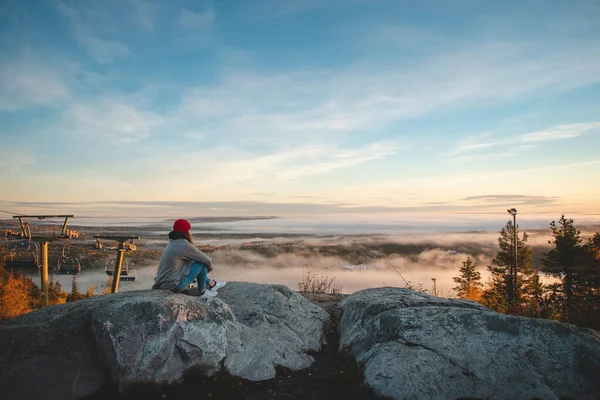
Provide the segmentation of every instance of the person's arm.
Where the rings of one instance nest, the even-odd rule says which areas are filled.
[[[212,262],[211,258],[201,251],[195,247],[195,246],[188,242],[186,246],[186,252],[185,256],[189,259],[203,264],[207,266],[209,273],[213,270]]]

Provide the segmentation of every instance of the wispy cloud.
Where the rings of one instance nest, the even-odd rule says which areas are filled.
[[[131,52],[125,44],[119,41],[109,40],[102,40],[98,38],[90,36],[84,36],[82,37],[77,37],[77,40],[95,62],[104,64],[108,64],[119,58],[129,55]]]
[[[134,27],[148,34],[153,33],[161,7],[159,2],[140,0],[106,0],[101,2],[87,1],[59,0],[54,3],[57,11],[69,20],[75,38],[83,34],[94,37],[111,37],[128,31],[124,27],[130,28]]]
[[[263,2],[263,12],[269,13],[269,15],[280,16],[313,9],[340,8],[347,7],[375,0],[268,0]],[[254,7],[255,2],[252,2]]]
[[[375,160],[381,159],[396,153],[402,146],[395,145],[389,142],[378,142],[359,149],[326,149],[322,152],[316,152],[306,159],[298,158],[299,163],[293,168],[281,171],[275,175],[279,178],[285,180],[296,179],[306,176],[325,174],[335,170]]]
[[[21,149],[10,146],[3,145],[0,149],[0,168],[19,169],[26,166],[34,164],[36,160],[34,156],[28,152]]]
[[[40,106],[53,107],[59,105],[56,103],[68,98],[70,94],[69,87],[61,75],[54,69],[46,65],[38,59],[26,57],[10,60],[0,60],[0,109],[12,111],[27,108]]]
[[[535,167],[491,170],[473,170],[454,173],[441,170],[434,174],[414,176],[408,176],[397,179],[380,180],[357,185],[351,183],[345,186],[337,187],[332,191],[322,190],[321,193],[343,201],[347,199],[353,199],[361,204],[365,202],[364,197],[369,197],[373,193],[384,195],[391,193],[392,188],[403,187],[408,187],[429,202],[449,202],[447,204],[469,208],[471,204],[463,204],[456,199],[475,198],[483,193],[494,193],[494,196],[506,195],[513,199],[515,191],[520,191],[519,196],[544,196],[540,199],[557,197],[558,191],[546,183],[553,180],[569,182],[570,193],[561,192],[556,204],[564,204],[578,198],[589,208],[593,209],[595,201],[580,194],[589,192],[589,183],[584,179],[578,180],[568,179],[576,174],[580,175],[595,176],[592,172],[596,166],[600,165],[600,160],[592,160],[572,163],[540,165]],[[556,203],[539,204],[537,208],[528,210],[539,212],[546,209]],[[421,204],[404,197],[399,197],[399,204],[405,205],[412,204]],[[482,208],[486,203],[488,208],[497,210],[497,206],[490,203],[481,202]]]
[[[449,153],[449,155],[458,155],[471,152],[490,148],[495,146],[499,144],[498,140],[490,142],[488,141],[478,142],[470,140],[469,141],[462,143],[458,145],[453,149]]]
[[[600,122],[591,122],[587,123],[579,123],[559,126],[541,131],[524,134],[517,136],[516,139],[523,142],[541,142],[559,140],[574,138],[591,131],[600,130]]]
[[[142,109],[118,99],[112,99],[106,98],[90,103],[79,102],[71,104],[63,114],[61,124],[58,128],[63,132],[86,142],[109,139],[122,143],[132,143],[143,139],[149,135],[163,122],[163,118],[154,112]]]
[[[178,22],[180,26],[186,29],[193,29],[195,30],[199,29],[201,30],[209,28],[212,24],[215,18],[214,10],[211,8],[204,12],[195,12],[185,9],[182,10],[179,17]]]
[[[577,138],[582,135],[593,131],[600,130],[600,122],[587,122],[583,123],[576,123],[556,126],[539,131],[532,132],[490,141],[490,135],[479,135],[461,142],[447,153],[451,157],[450,160],[454,162],[463,162],[478,161],[488,159],[512,157],[525,153],[538,147],[540,143],[545,142]],[[467,154],[476,152],[478,154]],[[486,152],[491,149],[493,152]]]
[[[382,159],[398,151],[400,146],[389,143],[373,143],[359,147],[351,147],[320,144],[276,149],[270,152],[259,155],[227,147],[191,152],[182,151],[178,148],[170,149],[166,148],[159,154],[152,155],[152,169],[148,172],[154,175],[154,169],[163,176],[166,172],[170,177],[166,185],[173,186],[176,192],[185,193],[185,198],[192,198],[196,192],[203,193],[204,198],[210,194],[204,193],[203,188],[182,184],[191,170],[201,176],[202,187],[209,185],[216,189],[211,191],[213,195],[220,190],[246,194],[249,187],[260,189],[267,187],[279,191],[279,187],[288,185],[307,177],[324,176],[332,172],[371,161]],[[178,163],[173,163],[173,154],[177,154]],[[211,171],[208,175],[202,171]],[[282,199],[287,198],[284,192]]]
[[[481,46],[434,56],[413,65],[389,66],[373,74],[371,65],[361,65],[327,70],[313,69],[275,73],[259,73],[237,69],[226,69],[220,81],[213,84],[193,87],[185,94],[179,108],[171,116],[185,130],[201,126],[206,133],[225,132],[242,140],[260,138],[266,142],[288,139],[290,133],[301,133],[309,138],[365,131],[379,131],[393,122],[410,119],[437,112],[506,103],[518,98],[529,98],[565,91],[600,80],[600,55],[588,48],[570,47],[558,57],[553,54],[537,54],[532,57],[527,46],[513,46],[497,44]],[[493,148],[498,140],[488,140],[484,142],[463,144],[461,148],[455,150],[457,155],[480,149]]]
[[[487,152],[472,154],[464,154],[452,157],[450,161],[454,163],[479,162],[495,159],[501,159],[519,156],[536,148],[536,145],[513,145],[509,142],[506,142],[503,147],[492,152]],[[479,149],[486,149],[492,147],[496,147],[500,142],[494,144],[491,146],[485,146]],[[469,151],[475,151],[474,147]]]
[[[149,1],[143,0],[126,0],[132,6],[138,24],[147,32],[153,32],[155,28],[157,15],[158,12],[157,7],[157,3]]]
[[[506,195],[495,194],[491,195],[483,195],[471,196],[463,198],[463,201],[488,203],[497,204],[526,205],[538,205],[556,203],[558,199],[558,197],[524,195]]]

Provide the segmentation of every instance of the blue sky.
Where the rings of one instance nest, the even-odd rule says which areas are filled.
[[[269,214],[269,204],[283,213],[452,213],[503,212],[510,205],[529,213],[599,214],[600,182],[600,3],[596,1],[421,1],[361,0],[117,1],[14,1],[0,1],[0,200],[3,206],[22,209],[61,202],[88,204],[148,205],[148,210],[181,201],[195,203],[200,214]]]

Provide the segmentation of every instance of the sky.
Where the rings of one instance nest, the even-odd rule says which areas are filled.
[[[60,209],[132,210],[153,215],[175,206],[202,215],[396,214],[504,213],[509,206],[529,214],[600,215],[600,1],[538,1],[248,0],[190,1],[92,0],[0,1],[0,208],[21,212]]]

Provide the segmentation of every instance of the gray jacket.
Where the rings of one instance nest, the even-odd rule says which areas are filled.
[[[206,255],[185,239],[177,239],[175,240],[170,240],[160,259],[157,273],[156,282],[153,287],[155,289],[162,289],[169,290],[173,289],[189,274],[191,263],[194,261],[207,265],[209,273],[213,269],[212,264],[212,260]]]

